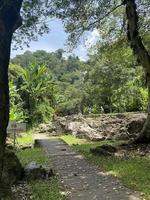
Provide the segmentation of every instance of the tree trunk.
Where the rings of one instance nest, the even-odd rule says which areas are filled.
[[[21,25],[20,14],[19,16],[22,1],[20,0],[11,0],[9,1],[3,1],[3,3],[0,3],[0,199],[8,192],[4,189],[8,187],[5,187],[2,180],[3,167],[4,163],[3,162],[5,150],[6,141],[7,133],[7,127],[9,120],[9,95],[8,74],[8,70],[10,55],[11,43],[13,32]]]
[[[8,69],[10,54],[11,35],[11,34],[5,32],[4,25],[3,27],[2,22],[0,18],[0,197],[2,193],[1,189],[3,188],[4,189],[1,182],[2,177],[3,165],[4,152],[5,148],[7,128],[8,123],[9,119],[9,95],[8,76]]]
[[[7,127],[9,119],[9,96],[8,77],[8,69],[10,54],[11,35],[7,33],[3,30],[3,26],[0,22],[0,182],[1,184],[1,180],[3,168],[3,164],[4,152],[6,140]],[[2,193],[1,190],[2,187],[0,183],[0,194]]]
[[[142,129],[140,134],[139,135],[139,136],[132,142],[136,144],[141,143],[150,143],[150,76],[147,76],[147,80],[148,92],[148,113],[146,121]]]
[[[127,34],[130,45],[133,51],[137,58],[137,59],[143,67],[145,72],[146,76],[148,91],[148,97],[149,95],[148,102],[148,114],[147,119],[140,134],[139,135],[135,140],[134,143],[149,143],[150,141],[150,56],[148,51],[145,47],[140,36],[138,24],[138,19],[137,8],[135,0],[125,0],[126,6],[127,25]]]

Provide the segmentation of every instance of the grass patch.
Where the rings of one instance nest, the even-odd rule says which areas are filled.
[[[73,145],[81,145],[81,149],[83,144],[84,149],[85,148],[86,148],[87,145],[87,149],[90,144],[90,147],[94,147],[105,144],[113,144],[115,145],[120,144],[125,141],[114,141],[110,140],[98,141],[95,142],[87,139],[81,139],[76,137],[72,135],[62,135],[64,136],[56,137],[51,137],[54,138],[59,138],[65,141],[68,145],[72,146]]]
[[[65,197],[60,193],[61,189],[59,183],[58,185],[58,180],[53,178],[54,179],[52,179],[48,181],[38,181],[30,183],[30,187],[31,189],[33,194],[32,197],[33,200],[65,200]]]
[[[62,188],[61,188],[59,183],[56,177],[55,177],[48,180],[42,180],[29,182],[28,185],[29,191],[31,191],[33,200],[65,200],[65,198],[61,193]],[[23,165],[25,165],[30,162],[33,161],[37,162],[39,164],[45,165],[51,168],[52,164],[46,156],[43,150],[39,148],[33,148],[35,149],[31,149],[21,150],[17,152],[17,155]]]
[[[90,153],[90,148],[96,147],[97,145],[101,145],[105,143],[114,144],[116,145],[116,143],[108,141],[100,142],[99,144],[95,143],[91,144],[87,144],[75,145],[74,148],[77,152],[78,151],[84,155],[88,160],[92,162],[103,170],[107,172],[107,173],[117,177],[124,183],[124,185],[134,190],[136,190],[145,194],[144,198],[148,200],[150,199],[150,158],[144,157],[135,157],[129,156],[128,158],[114,157],[101,157],[95,156]]]
[[[50,163],[49,159],[45,156],[45,154],[43,150],[39,148],[35,148],[31,149],[21,150],[16,153],[19,159],[23,166],[33,161],[37,162],[39,164],[45,165],[49,165]]]
[[[17,143],[16,141],[17,145],[21,146],[19,145],[28,145],[33,144],[34,140],[33,141],[33,136],[32,131],[29,131],[25,133],[22,133],[22,135],[16,138],[18,139],[16,139]]]
[[[80,139],[72,135],[66,135],[58,137],[63,140],[68,144],[71,146],[71,145],[84,144],[88,143],[92,143],[92,142],[86,139]]]

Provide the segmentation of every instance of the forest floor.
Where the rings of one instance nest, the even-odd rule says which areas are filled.
[[[80,197],[80,194],[89,196],[91,200],[92,200],[91,196],[98,195],[99,199],[95,196],[95,200],[100,199],[104,200],[109,199],[113,200],[113,197],[109,198],[109,192],[115,194],[116,189],[121,192],[121,194],[127,193],[123,198],[119,197],[120,200],[129,199],[127,200],[136,199],[131,195],[133,191],[139,191],[142,200],[150,200],[150,170],[149,172],[150,164],[150,159],[149,154],[146,154],[145,149],[142,152],[143,147],[132,149],[125,149],[125,156],[109,157],[94,156],[90,151],[91,148],[105,144],[110,144],[116,146],[125,141],[106,141],[94,142],[84,139],[80,139],[70,135],[49,138],[43,134],[38,135],[34,135],[33,130],[16,139],[19,146],[33,145],[35,138],[46,142],[44,149],[50,148],[48,154],[48,158],[41,148],[21,150],[17,150],[17,154],[23,165],[35,160],[39,165],[44,163],[49,166],[52,166],[60,175],[56,178],[46,181],[40,181],[17,186],[14,188],[20,192],[25,188],[25,194],[19,193],[25,197],[16,200],[28,200],[32,199],[53,200],[65,200],[68,194],[71,199],[77,199],[88,200],[88,198]],[[95,193],[93,185],[99,191],[105,190],[104,191],[107,195],[102,198],[101,194]],[[72,177],[78,186],[77,193],[73,190],[74,186],[72,188]],[[85,184],[85,188],[83,189],[84,181],[87,182],[91,179],[91,183]],[[101,181],[105,183],[109,182],[108,186],[103,185]],[[57,140],[62,145],[55,145]],[[70,183],[65,184],[66,177]],[[114,186],[115,182],[119,188],[119,190]],[[67,154],[68,150],[71,154]],[[77,164],[81,161],[81,165]],[[59,182],[59,178],[63,183]],[[82,189],[84,193],[80,193]],[[111,182],[114,182],[111,187]],[[87,176],[84,175],[86,171]],[[37,188],[43,188],[40,190]],[[64,176],[64,181],[62,180]],[[115,200],[117,200],[115,195]]]
[[[42,179],[30,181],[22,180],[15,185],[12,186],[12,194],[11,196],[6,198],[6,200],[65,200],[66,198],[66,193],[65,193],[63,188],[60,183],[57,176],[54,176],[44,180]],[[45,155],[45,153],[42,148],[34,147],[34,143],[36,139],[48,139],[48,137],[44,134],[33,134],[34,132],[35,131],[31,130],[25,133],[19,134],[17,138],[16,139],[16,146],[15,153],[20,161],[23,167],[32,162],[36,162],[36,163],[49,169],[53,169],[52,163],[50,159]],[[13,138],[8,138],[7,144],[12,145],[13,145]]]
[[[11,198],[10,200],[65,200],[65,194],[62,187],[61,186],[57,177],[55,176],[48,179],[43,180],[43,179],[28,181],[19,181],[21,182],[16,185],[15,184],[12,188],[12,190],[14,197],[13,199]],[[24,166],[29,163],[34,161],[35,162],[43,166],[43,165],[49,168],[50,169],[52,168],[52,164],[50,160],[45,154],[45,152],[40,148],[30,148],[28,149],[22,150],[18,150],[17,153],[16,153],[22,165],[23,166]]]

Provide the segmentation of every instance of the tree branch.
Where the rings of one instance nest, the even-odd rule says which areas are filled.
[[[99,18],[95,21],[92,23],[88,25],[87,30],[89,30],[92,26],[101,21],[107,17],[117,9],[125,4],[124,3],[123,1],[122,3],[118,5],[111,10],[103,16]]]

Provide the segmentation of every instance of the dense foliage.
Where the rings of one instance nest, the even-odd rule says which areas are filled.
[[[60,49],[52,53],[48,53],[42,50],[39,50],[33,53],[28,51],[22,55],[18,55],[11,60],[10,71],[10,78],[11,110],[11,117],[17,120],[25,119],[30,123],[37,123],[49,120],[52,118],[53,114],[64,115],[82,113],[82,114],[97,113],[122,112],[145,111],[147,103],[147,93],[144,81],[144,75],[141,68],[134,59],[132,53],[125,40],[123,39],[120,41],[102,46],[96,45],[96,52],[90,56],[88,61],[84,62],[77,57],[73,56],[69,56],[67,59],[63,57],[63,50]]]
[[[28,66],[24,68],[19,65],[10,65],[10,74],[12,75],[15,69],[16,68],[20,68],[20,72],[18,75],[17,73],[13,76],[11,76],[10,87],[10,97],[11,95],[10,104],[11,104],[10,119],[19,121],[22,119],[26,120],[32,124],[38,122],[42,122],[50,119],[54,113],[54,109],[53,109],[55,102],[55,89],[51,74],[47,71],[47,68],[43,65],[39,65],[35,63],[33,65],[33,63]]]

